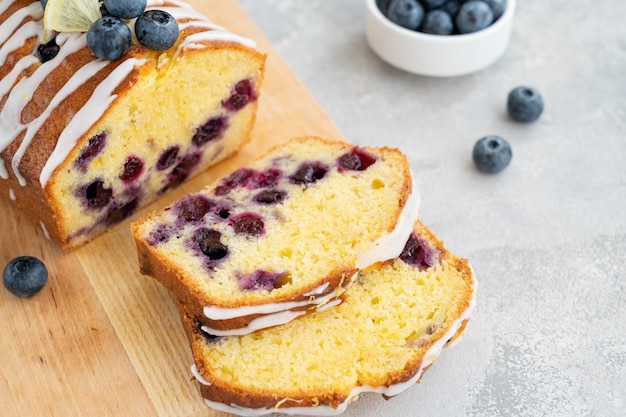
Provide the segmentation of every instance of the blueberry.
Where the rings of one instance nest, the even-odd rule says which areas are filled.
[[[148,10],[138,17],[135,23],[135,32],[138,42],[142,45],[152,50],[163,51],[168,49],[173,46],[177,39],[179,34],[179,28],[177,22],[171,14],[161,10]]]
[[[509,164],[512,158],[512,151],[510,145],[506,140],[499,136],[491,135],[482,138],[475,143],[472,156],[475,164],[479,170],[488,173],[497,173],[505,169]]]
[[[419,237],[414,233],[411,234],[399,258],[405,263],[421,270],[426,270],[434,264],[435,259],[435,255],[433,251],[424,240]]]
[[[200,229],[194,234],[193,239],[195,241],[202,253],[210,259],[214,261],[222,259],[228,254],[228,247],[220,242],[221,234],[219,231],[203,228]]]
[[[271,168],[266,170],[262,171],[255,172],[251,178],[249,182],[246,183],[247,188],[252,189],[256,189],[273,187],[277,185],[279,181],[283,174],[281,170],[275,168]]]
[[[229,98],[223,101],[222,104],[226,109],[231,111],[235,111],[239,110],[256,98],[252,83],[249,79],[238,82],[234,87]]]
[[[47,269],[42,261],[32,256],[20,256],[10,261],[3,270],[3,284],[11,293],[19,297],[25,298],[33,296],[42,290],[46,284],[48,279],[48,273]]]
[[[250,236],[256,236],[264,234],[264,223],[262,219],[258,214],[252,213],[243,213],[231,219],[230,223],[234,230],[238,234],[242,234]]]
[[[172,170],[167,177],[167,184],[163,190],[164,191],[168,189],[175,188],[183,182],[190,176],[193,169],[197,166],[200,161],[200,154],[191,154],[184,157]]]
[[[54,38],[46,44],[42,44],[37,47],[37,55],[41,62],[44,63],[53,59],[58,53],[60,49],[60,46],[56,44],[56,39]]]
[[[179,146],[174,145],[164,150],[160,156],[157,162],[156,166],[158,170],[164,170],[168,168],[173,165],[176,161],[178,154],[179,150]]]
[[[239,273],[235,275],[241,290],[266,290],[270,291],[276,288],[276,283],[284,274],[283,274],[261,270],[257,270],[250,274]]]
[[[225,195],[235,188],[245,186],[255,174],[255,171],[249,168],[244,167],[236,170],[227,177],[223,179],[220,183],[215,189],[215,194],[219,196]]]
[[[217,139],[222,135],[225,130],[227,126],[227,118],[222,116],[216,117],[210,119],[205,123],[201,126],[197,128],[192,138],[192,143],[197,146],[201,146],[210,141]]]
[[[363,171],[376,162],[376,158],[372,155],[359,148],[352,148],[348,153],[344,154],[338,158],[338,163],[340,167],[345,170],[359,171]]]
[[[456,16],[455,21],[457,28],[460,33],[470,33],[482,30],[487,27],[493,22],[494,16],[492,10],[485,1],[471,0],[462,4]]]
[[[383,15],[386,15],[392,0],[376,0],[376,5]]]
[[[426,13],[420,32],[431,34],[438,35],[449,35],[453,32],[454,26],[451,16],[447,12],[443,10],[436,9],[430,11]]]
[[[266,204],[268,205],[281,203],[286,198],[287,192],[280,190],[273,189],[269,190],[264,190],[260,192],[254,197],[254,201],[261,204]]]
[[[120,59],[130,48],[132,40],[132,30],[120,19],[115,17],[107,16],[98,19],[91,25],[87,33],[87,43],[91,51],[97,58],[109,60]]]
[[[172,237],[173,233],[173,229],[171,225],[165,224],[161,224],[154,229],[150,234],[148,239],[148,243],[152,246],[156,246],[162,243],[166,243]]]
[[[519,86],[510,91],[507,100],[507,110],[510,117],[517,121],[524,122],[533,122],[540,116],[544,108],[544,102],[542,97],[538,90],[532,87],[523,86]]]
[[[97,180],[89,184],[85,189],[85,197],[90,208],[101,208],[107,205],[110,200],[112,196],[112,189],[104,186],[104,182],[101,180]]]
[[[139,205],[139,197],[137,197],[132,199],[128,202],[120,206],[116,206],[112,208],[106,213],[104,221],[107,226],[111,226],[120,222],[128,217],[134,213],[137,209]]]
[[[141,159],[135,156],[129,156],[125,162],[122,172],[119,177],[122,181],[127,182],[131,182],[137,179],[141,174],[143,170],[144,163]]]
[[[91,137],[88,141],[87,145],[82,148],[78,157],[74,162],[74,166],[79,169],[84,171],[88,163],[99,154],[101,153],[105,146],[106,142],[107,134],[106,132],[102,132]]]
[[[301,164],[294,174],[289,177],[292,183],[297,184],[303,185],[316,182],[324,177],[328,171],[328,167],[321,162],[315,161],[313,162],[305,162]]]
[[[502,16],[506,7],[506,0],[482,0],[484,1],[488,4],[491,9],[493,13],[493,21],[495,21]]]
[[[175,204],[176,209],[180,218],[187,222],[193,222],[202,219],[215,205],[215,203],[202,195],[198,194],[193,194],[182,198],[182,199]]]
[[[443,5],[442,9],[445,11],[453,18],[455,17],[457,13],[460,8],[462,2],[459,0],[449,0]]]
[[[147,0],[104,0],[103,3],[104,6],[111,16],[117,17],[121,19],[131,19],[135,18],[139,16],[143,13],[145,9],[147,4]]]
[[[425,10],[429,10],[442,6],[446,1],[447,0],[419,0],[419,1]]]
[[[424,7],[416,0],[393,0],[390,4],[388,9],[387,18],[391,21],[401,26],[415,31],[421,24],[424,16]]]

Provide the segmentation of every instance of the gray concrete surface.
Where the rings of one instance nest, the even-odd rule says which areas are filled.
[[[619,1],[519,0],[510,46],[504,56],[489,68],[472,75],[442,80],[407,74],[384,63],[368,49],[364,34],[365,6],[361,0],[239,0],[242,6],[268,37],[284,59],[350,141],[357,144],[397,146],[408,155],[422,194],[421,218],[456,254],[470,259],[479,281],[476,312],[461,343],[445,352],[416,387],[388,401],[376,395],[366,395],[343,415],[352,417],[509,416],[626,416],[626,23],[626,3]],[[504,136],[513,146],[513,162],[504,172],[496,175],[481,174],[472,166],[471,151],[475,141],[488,133]],[[541,119],[531,125],[509,121],[504,107],[508,91],[521,84],[536,86],[543,95],[547,105]]]

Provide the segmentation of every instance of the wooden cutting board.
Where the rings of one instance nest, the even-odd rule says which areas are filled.
[[[41,229],[27,220],[6,198],[0,198],[0,268],[15,256],[30,255],[41,258],[49,268],[50,279],[43,291],[31,299],[19,299],[0,287],[0,413],[3,417],[24,416],[130,416],[223,417],[227,414],[211,410],[204,405],[189,370],[192,359],[174,304],[168,292],[156,282],[139,274],[134,244],[129,229],[130,221],[170,202],[184,194],[198,189],[240,166],[254,156],[291,137],[311,134],[340,140],[344,138],[258,29],[234,0],[188,0],[196,9],[233,31],[256,40],[260,49],[268,54],[266,73],[253,140],[238,155],[200,175],[87,245],[71,253],[65,253],[45,238]]]

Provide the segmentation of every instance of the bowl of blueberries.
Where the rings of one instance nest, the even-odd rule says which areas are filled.
[[[371,49],[383,60],[392,65],[405,71],[421,75],[436,77],[451,77],[465,75],[484,69],[496,61],[504,54],[509,42],[515,9],[515,0],[366,0],[367,15],[366,26],[366,37]]]

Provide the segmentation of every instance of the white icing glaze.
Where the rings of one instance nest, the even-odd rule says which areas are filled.
[[[8,96],[0,114],[0,131],[4,132],[0,140],[0,152],[10,144],[27,128],[25,136],[10,165],[20,184],[25,185],[26,181],[18,169],[21,160],[28,148],[33,137],[54,108],[53,102],[58,104],[58,100],[53,100],[45,111],[35,121],[26,126],[21,123],[21,113],[43,80],[71,54],[82,48],[87,48],[85,34],[71,33],[58,33],[55,42],[62,47],[55,58],[39,66],[30,77],[23,77],[16,83],[23,70],[40,62],[34,54],[25,56],[16,62],[10,72],[0,80],[0,97]],[[80,137],[98,120],[114,98],[112,92],[132,69],[131,65],[141,66],[145,61],[130,59],[120,65],[95,91],[85,107],[79,111],[62,133],[52,154],[46,163],[39,179],[44,187],[51,174],[69,153]],[[183,49],[201,47],[202,42],[220,40],[240,43],[250,47],[257,47],[253,41],[231,33],[222,27],[214,24],[186,3],[175,0],[149,0],[147,4],[148,8],[158,7],[169,12],[177,19],[185,21],[181,24],[184,28],[195,27],[202,29],[182,42],[175,54],[180,53]],[[30,4],[15,11],[3,22],[0,34],[0,65],[4,65],[9,54],[23,46],[28,39],[37,36],[40,42],[47,42],[53,34],[44,30],[42,21],[43,11],[39,0],[35,0]],[[82,81],[75,75],[56,97],[67,96],[86,82],[89,74],[105,61],[94,64],[80,73],[83,77]],[[0,159],[0,178],[9,179],[9,173],[4,161]],[[0,4],[0,13],[4,12],[16,1],[12,0],[2,0]],[[32,20],[22,24],[31,15]]]
[[[330,283],[327,282],[322,285],[317,287],[310,291],[303,294],[305,296],[312,296],[321,294],[329,287]]]
[[[11,144],[19,134],[26,127],[21,122],[22,111],[30,101],[34,93],[44,79],[65,60],[67,56],[85,47],[86,47],[86,35],[82,34],[73,34],[54,59],[42,64],[30,77],[23,77],[18,82],[11,90],[3,107],[0,113],[0,131],[4,132],[0,140],[0,151],[4,150],[7,146]],[[20,149],[15,155],[11,164],[12,168],[21,185],[25,185],[25,181],[16,168],[19,164],[21,157],[30,143],[30,138],[26,142],[21,144]],[[43,27],[39,24],[41,31]],[[6,179],[8,176],[1,176]]]
[[[138,59],[132,58],[125,61],[112,71],[102,83],[100,83],[84,106],[79,110],[62,132],[58,139],[57,145],[43,167],[40,177],[40,183],[44,187],[52,173],[65,159],[75,145],[77,141],[104,113],[110,104],[117,96],[112,94],[115,89],[128,75],[134,68],[142,65],[147,61],[144,59]]]
[[[256,409],[239,406],[235,404],[226,404],[204,399],[206,405],[214,409],[221,411],[244,416],[259,416],[274,413],[280,413],[290,415],[334,416],[343,413],[351,402],[357,399],[360,394],[368,392],[383,394],[390,397],[400,394],[416,384],[421,377],[426,368],[432,364],[439,356],[448,342],[461,328],[464,322],[470,318],[475,306],[475,298],[477,282],[472,271],[472,297],[468,307],[457,320],[454,321],[446,333],[429,348],[425,353],[419,369],[411,378],[406,381],[388,386],[371,387],[367,385],[356,387],[352,390],[344,402],[342,402],[336,409],[329,406],[303,407],[269,408],[260,408]],[[199,382],[206,381],[202,377]]]
[[[202,47],[201,42],[218,40],[239,43],[248,47],[253,48],[257,47],[256,42],[248,38],[240,36],[230,32],[223,27],[212,23],[207,17],[196,11],[187,4],[183,2],[175,1],[168,1],[167,4],[173,4],[175,7],[164,6],[165,2],[161,1],[149,2],[147,9],[156,8],[165,11],[173,16],[178,21],[190,19],[192,21],[180,23],[179,29],[185,29],[191,27],[196,27],[204,29],[203,31],[187,36],[178,47],[175,57],[186,48],[195,48]]]
[[[215,320],[224,320],[258,314],[270,314],[293,309],[310,305],[320,305],[325,303],[338,295],[335,291],[324,296],[307,299],[307,300],[287,302],[269,303],[253,306],[245,306],[234,308],[223,308],[215,306],[205,306],[203,310],[205,316],[210,319]],[[329,283],[325,283],[306,294],[320,294],[328,287]],[[355,279],[357,274],[350,279]]]
[[[209,386],[212,384],[206,380],[199,372],[195,363],[191,367],[191,371],[196,380],[198,380],[202,385]]]
[[[248,47],[253,48],[257,48],[256,42],[247,38],[227,32],[214,30],[212,31],[195,33],[186,37],[179,45],[177,52],[177,54],[181,51],[187,48],[196,48],[203,47],[202,42],[219,40],[229,42],[236,42]]]
[[[51,240],[51,237],[44,223],[40,219],[40,226],[43,232],[46,239]]]
[[[216,336],[239,336],[251,333],[258,330],[287,323],[306,313],[307,312],[301,310],[295,311],[287,310],[271,314],[264,315],[252,320],[244,327],[227,330],[219,330],[206,326],[202,326],[201,329],[207,333]]]
[[[4,1],[0,1],[0,14],[7,10],[13,2],[14,1],[6,0]]]
[[[320,312],[325,310],[336,306],[342,303],[343,300],[339,298],[336,299],[331,301],[320,306],[316,308],[316,311]]]
[[[10,199],[14,201],[16,200],[16,196],[14,191],[13,189],[9,189],[9,195]]]
[[[285,324],[306,313],[305,311],[284,310],[279,312],[264,315],[249,322],[245,327],[227,330],[220,330],[212,328],[208,326],[201,326],[202,330],[212,335],[219,336],[239,336],[251,333],[258,330]],[[343,300],[339,298],[331,299],[337,294],[331,293],[310,301],[302,302],[302,306],[312,304],[318,306],[315,311],[322,311],[333,306],[340,304]],[[304,294],[306,296],[314,296],[322,293],[327,289],[330,284],[326,283]],[[284,303],[274,303],[271,307],[284,307]]]
[[[26,133],[20,145],[13,158],[12,164],[12,168],[21,185],[25,185],[25,180],[19,172],[19,164],[27,148],[30,144],[34,136],[37,132],[44,124],[50,115],[58,105],[72,93],[76,91],[86,81],[109,64],[105,61],[99,60],[95,60],[89,62],[76,72],[72,76],[68,81],[49,103],[45,110],[35,119],[26,126]]]
[[[43,10],[40,2],[34,2],[29,5],[18,10],[9,17],[6,21],[2,23],[2,30],[0,33],[0,43],[4,43],[15,30],[22,22],[25,18],[29,16],[36,20],[43,18]],[[5,0],[1,3],[6,3],[8,8],[14,1],[11,0]],[[11,36],[11,39],[18,39],[22,37]],[[38,35],[39,31],[29,36],[30,37]],[[18,47],[22,45],[21,43]]]
[[[409,195],[396,224],[392,232],[384,235],[374,242],[367,250],[357,249],[357,260],[356,265],[358,269],[363,269],[378,262],[383,262],[398,257],[402,252],[413,229],[413,226],[418,217],[421,197],[418,189],[413,179],[413,185],[411,194]]]
[[[219,331],[208,326],[204,328],[207,333],[218,336],[229,335],[243,335],[262,328],[285,324],[298,315],[274,314],[313,304],[324,304],[335,296],[331,293],[327,296],[321,297],[322,303],[314,296],[323,292],[327,288],[328,283],[323,287],[318,287],[306,294],[312,299],[296,302],[270,303],[252,306],[244,306],[236,308],[223,308],[215,306],[204,306],[204,315],[208,318],[214,320],[224,320],[256,314],[270,315],[265,319],[259,318],[254,321],[254,325],[226,331]],[[398,257],[401,253],[413,229],[413,225],[419,215],[420,195],[414,181],[412,190],[406,201],[393,231],[382,236],[367,250],[357,250],[357,268],[362,269],[374,264]]]

